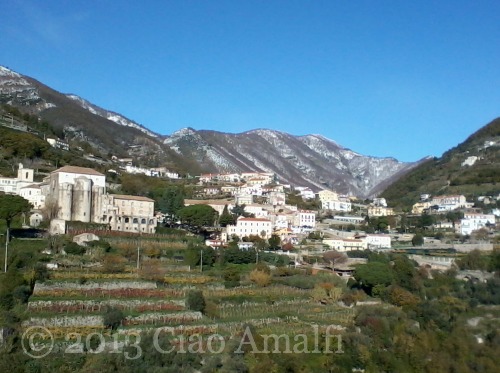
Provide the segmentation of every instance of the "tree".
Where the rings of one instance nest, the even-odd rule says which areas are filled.
[[[471,251],[460,258],[456,260],[456,265],[462,270],[487,270],[490,258],[482,254],[481,251],[476,249]]]
[[[422,234],[420,233],[416,233],[412,239],[412,245],[415,246],[422,246],[424,243],[424,238]]]
[[[225,227],[228,225],[234,224],[234,222],[235,220],[233,215],[229,213],[228,207],[226,204],[221,215],[219,219],[219,223],[221,227]]]
[[[388,286],[393,282],[394,276],[389,264],[380,262],[369,262],[369,263],[360,265],[356,268],[354,276],[358,283],[371,294],[373,289],[377,286],[382,287]]]
[[[480,241],[488,241],[489,239],[489,233],[488,229],[484,228],[480,228],[480,229],[473,231],[471,235],[475,240]]]
[[[213,226],[217,216],[217,212],[211,206],[205,205],[193,205],[184,207],[178,211],[178,216],[181,221],[186,224],[197,227],[209,226]]]
[[[179,210],[184,207],[184,199],[185,195],[184,191],[182,187],[173,186],[169,186],[162,191],[160,196],[156,198],[158,205],[159,210],[172,218],[176,217]]]
[[[0,196],[0,219],[6,220],[6,231],[5,252],[5,256],[4,271],[7,272],[8,252],[8,245],[10,238],[10,229],[13,219],[23,213],[27,213],[31,210],[32,206],[27,200],[19,196],[15,195],[9,195],[2,193]]]
[[[275,250],[280,248],[281,240],[279,236],[275,234],[273,234],[268,240],[268,241],[270,248],[271,249]]]
[[[342,263],[346,262],[348,258],[345,254],[335,251],[328,251],[323,254],[323,259],[328,262],[329,262],[332,267],[333,267],[338,263]]]
[[[236,204],[231,210],[231,213],[237,217],[235,218],[242,216],[246,217],[247,216],[245,212],[245,204],[240,205]]]
[[[106,311],[103,317],[103,323],[106,328],[111,328],[109,329],[116,330],[121,324],[121,323],[125,317],[122,311],[118,309],[109,307]]]

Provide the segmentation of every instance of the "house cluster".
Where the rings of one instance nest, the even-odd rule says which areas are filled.
[[[41,182],[33,182],[34,170],[25,168],[19,164],[18,178],[0,178],[1,191],[22,196],[33,204],[34,210],[30,218],[30,225],[35,226],[39,224],[42,218],[41,210],[45,210],[51,218],[51,229],[53,233],[65,233],[66,221],[76,221],[97,223],[105,225],[111,230],[134,232],[155,233],[157,222],[154,212],[154,200],[140,196],[134,196],[110,194],[106,193],[106,180],[104,175],[90,168],[71,166],[65,166],[52,172]]]
[[[465,196],[461,195],[445,195],[432,197],[428,194],[422,194],[419,202],[413,204],[412,211],[413,214],[435,213],[444,213],[459,210],[465,210],[463,218],[456,224],[453,222],[441,222],[434,225],[434,228],[443,229],[455,229],[456,232],[465,235],[469,235],[474,231],[484,228],[494,227],[496,223],[496,209],[493,209],[492,214],[486,214],[474,212],[467,212],[467,210],[473,207],[474,203],[467,201]],[[488,204],[496,201],[499,197],[479,196],[478,201]]]
[[[119,158],[116,156],[112,156],[111,159],[114,163],[118,164],[118,167],[122,170],[130,174],[143,174],[147,176],[154,177],[166,177],[172,179],[179,179],[180,177],[178,173],[170,171],[165,167],[150,168],[146,167],[139,167],[133,165],[133,158]],[[111,171],[117,173],[117,170]]]
[[[267,199],[268,203],[260,204],[254,203],[244,204],[245,215],[253,217],[246,217],[242,216],[237,219],[234,225],[228,225],[222,235],[222,240],[226,241],[235,235],[241,238],[256,235],[265,239],[270,238],[272,234],[277,234],[283,239],[297,234],[314,230],[316,223],[316,212],[308,210],[300,210],[295,206],[284,204],[284,194],[281,204],[273,203],[273,198]],[[209,205],[221,215],[226,207],[230,213],[238,204],[238,195],[232,199],[226,200],[217,199],[209,200],[195,200],[187,199],[183,202],[185,206],[200,204]],[[271,192],[271,196],[275,195]]]
[[[218,173],[200,174],[199,180],[201,184],[205,184],[222,182],[231,183],[242,183],[259,184],[263,185],[272,183],[275,178],[275,173],[255,172],[245,172],[243,173]]]
[[[412,208],[412,213],[417,214],[436,212],[438,213],[447,212],[459,209],[471,208],[474,204],[466,201],[466,197],[462,195],[446,195],[434,196],[432,197],[428,194],[422,194],[419,202],[415,203]]]

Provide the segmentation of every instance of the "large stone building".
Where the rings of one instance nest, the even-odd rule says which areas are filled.
[[[101,223],[108,224],[111,230],[126,231],[124,232],[154,233],[156,228],[157,222],[154,212],[154,200],[147,197],[109,194],[103,197],[103,213],[101,217]]]
[[[66,166],[52,172],[49,176],[45,178],[42,187],[42,192],[45,196],[46,205],[55,207],[58,219],[64,221],[78,221],[105,224],[112,230],[150,233],[154,233],[156,228],[156,218],[154,212],[154,201],[148,198],[139,196],[130,196],[107,194],[105,176],[93,169],[73,166]]]

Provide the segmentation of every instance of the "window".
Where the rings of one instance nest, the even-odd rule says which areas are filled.
[[[133,223],[136,224],[138,223],[138,218],[133,218]]]
[[[144,217],[141,221],[141,224],[146,224],[146,220]]]

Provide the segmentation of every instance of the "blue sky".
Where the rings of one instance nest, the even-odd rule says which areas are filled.
[[[500,114],[500,2],[496,0],[387,1],[337,0],[321,1],[223,0],[135,1],[29,1],[9,0],[2,3],[0,64],[36,79],[63,93],[74,93],[106,109],[115,111],[161,134],[169,134],[183,127],[238,133],[257,128],[275,129],[298,135],[318,133],[364,155],[391,156],[404,161],[413,161],[428,155],[439,156]]]

